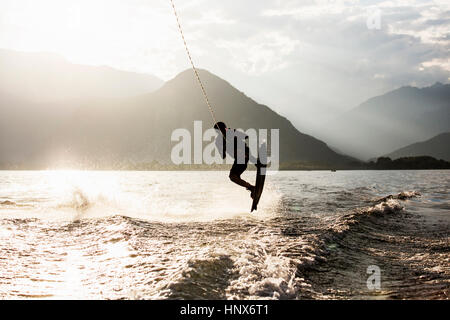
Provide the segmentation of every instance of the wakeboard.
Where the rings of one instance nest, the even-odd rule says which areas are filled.
[[[261,146],[259,150],[257,164],[256,163],[257,171],[256,178],[254,195],[253,196],[253,200],[252,204],[251,211],[257,210],[257,206],[258,204],[263,191],[266,174],[267,161],[266,160],[266,146],[265,144],[261,145]]]

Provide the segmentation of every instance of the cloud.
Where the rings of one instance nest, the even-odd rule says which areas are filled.
[[[437,59],[436,58],[429,61],[424,62],[421,64],[423,68],[430,68],[437,67],[441,69],[443,69],[450,72],[450,60],[449,58]]]
[[[292,39],[285,35],[274,32],[270,32],[263,34],[258,34],[252,37],[247,38],[245,42],[227,41],[219,41],[215,44],[229,53],[231,57],[231,64],[242,71],[251,75],[260,75],[268,72],[275,71],[288,67],[291,61],[288,57],[300,46],[300,41]]]

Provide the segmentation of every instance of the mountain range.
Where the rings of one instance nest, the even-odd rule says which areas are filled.
[[[170,154],[174,143],[170,141],[171,133],[178,128],[186,128],[192,132],[194,120],[201,120],[205,129],[212,126],[212,120],[195,77],[190,69],[165,82],[152,75],[122,71],[107,67],[87,66],[74,64],[57,55],[44,53],[26,53],[0,49],[0,165],[11,167],[36,168],[49,167],[59,164],[99,168],[115,168],[135,164],[157,161],[165,164],[170,163]],[[295,167],[328,167],[337,168],[358,167],[362,163],[344,154],[364,159],[386,155],[392,158],[415,156],[431,156],[449,161],[448,134],[450,127],[450,85],[438,83],[430,87],[420,88],[407,86],[370,99],[320,128],[313,134],[328,143],[301,132],[287,119],[266,106],[258,103],[226,81],[205,70],[199,70],[217,118],[233,128],[280,129],[280,162],[285,163],[296,163]]]
[[[338,117],[312,133],[322,139],[341,152],[364,160],[386,154],[410,144],[429,139],[441,133],[450,131],[450,84],[437,83],[432,86],[421,88],[406,86],[389,92],[383,95],[372,98]]]
[[[174,144],[170,140],[172,130],[185,127],[192,132],[195,119],[203,121],[204,129],[213,125],[210,115],[192,70],[186,70],[162,85],[154,76],[123,72],[97,67],[78,66],[54,56],[19,54],[16,62],[12,53],[7,53],[10,63],[1,62],[9,68],[0,72],[0,163],[17,164],[22,167],[43,168],[63,163],[68,166],[84,165],[91,168],[118,167],[125,163],[138,163],[156,161],[170,164],[170,153]],[[199,70],[218,119],[224,121],[229,127],[245,129],[251,128],[280,129],[280,162],[306,162],[335,167],[344,167],[355,161],[351,158],[337,153],[329,148],[326,143],[299,131],[285,118],[264,105],[259,104],[224,80],[205,70]],[[138,83],[137,89],[129,90],[133,83]]]

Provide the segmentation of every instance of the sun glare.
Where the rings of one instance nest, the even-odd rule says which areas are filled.
[[[19,0],[7,4],[7,10],[0,17],[4,29],[8,31],[8,38],[7,45],[24,51],[35,51],[56,52],[77,63],[100,64],[113,64],[128,69],[137,67],[130,62],[129,57],[137,54],[141,56],[151,55],[162,56],[170,41],[179,40],[173,32],[173,19],[168,19],[169,7],[158,2],[156,8],[137,8],[135,4],[116,1],[60,1],[56,0],[24,1]],[[152,61],[148,61],[148,71],[153,71]],[[145,71],[147,66],[143,65],[141,71]]]

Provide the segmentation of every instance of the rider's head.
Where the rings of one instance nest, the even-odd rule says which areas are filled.
[[[225,135],[226,133],[226,128],[227,128],[224,122],[218,122],[214,125],[214,129],[219,130]]]

